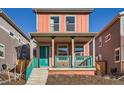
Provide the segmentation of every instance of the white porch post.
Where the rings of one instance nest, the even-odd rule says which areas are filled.
[[[52,39],[52,64],[50,65],[54,66],[54,36]]]
[[[74,37],[72,37],[72,67],[74,67]]]
[[[33,39],[30,39],[30,58],[32,61],[33,57]]]
[[[95,67],[95,37],[93,40],[93,67]]]

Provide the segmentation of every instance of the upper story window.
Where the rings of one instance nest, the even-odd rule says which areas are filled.
[[[9,35],[13,38],[14,38],[14,33],[10,31]]]
[[[50,30],[51,32],[58,31],[59,31],[59,16],[51,16],[50,19]]]
[[[4,58],[5,56],[5,46],[4,45],[0,43],[0,58]]]
[[[102,37],[99,37],[99,47],[102,47]]]
[[[105,42],[109,42],[107,41],[111,40],[111,34],[107,34],[109,35],[106,35],[105,40]]]
[[[75,31],[75,16],[66,16],[66,31]]]

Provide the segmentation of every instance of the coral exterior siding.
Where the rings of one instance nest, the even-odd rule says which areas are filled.
[[[38,32],[49,32],[49,25],[48,27],[49,23],[49,16],[44,14],[39,14],[38,17],[38,21],[37,19],[38,23],[37,21],[38,25],[37,23],[38,28]]]
[[[49,70],[48,74],[51,75],[57,75],[55,74],[64,75],[92,75],[90,76],[94,75],[95,75],[95,74],[94,70]]]
[[[50,17],[52,14],[51,15],[47,14],[38,14],[37,19],[38,23],[37,21],[37,32],[49,32],[50,24],[49,26],[50,22]],[[76,28],[75,26],[76,32],[88,32],[88,15],[86,14],[82,15],[73,15],[71,16],[75,16],[75,21],[76,25],[75,23]],[[60,14],[59,16],[58,14],[60,21],[60,32],[67,32],[65,31],[66,29],[66,21],[65,23],[66,18],[66,14]]]

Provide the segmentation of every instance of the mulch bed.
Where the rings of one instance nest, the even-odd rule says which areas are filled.
[[[124,81],[109,79],[105,79],[104,77],[98,76],[88,76],[74,75],[49,75],[47,81],[47,85],[124,85]]]

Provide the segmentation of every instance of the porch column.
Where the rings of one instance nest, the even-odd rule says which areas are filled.
[[[54,37],[52,37],[52,62],[51,66],[54,66]]]
[[[95,67],[95,39],[93,39],[93,67]]]
[[[31,38],[30,41],[30,58],[32,61],[33,57],[33,38]]]
[[[74,67],[74,37],[72,37],[72,67]]]

